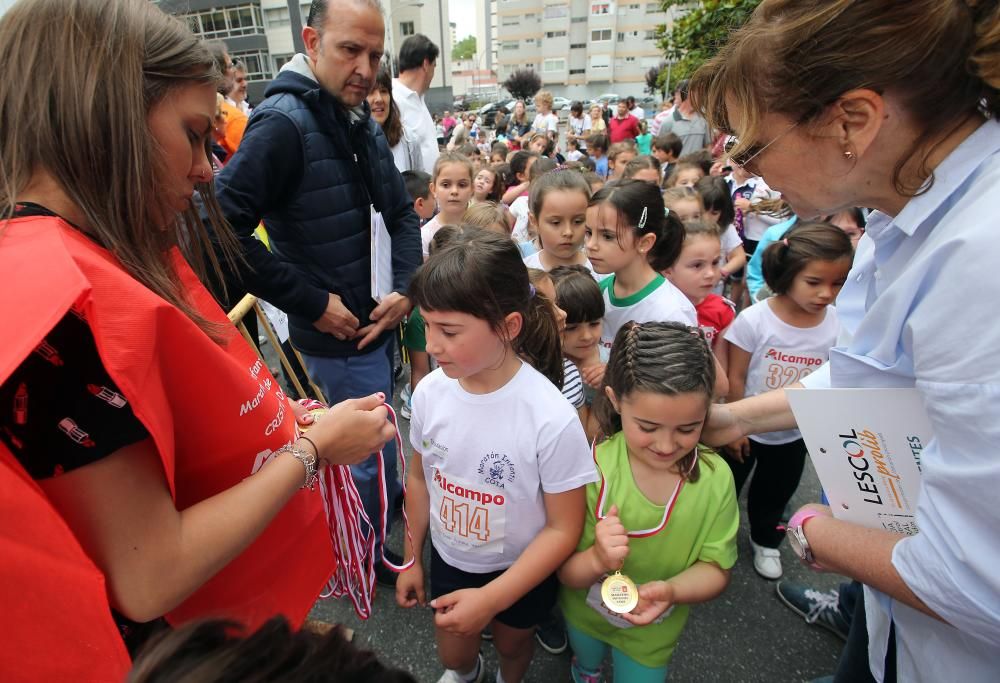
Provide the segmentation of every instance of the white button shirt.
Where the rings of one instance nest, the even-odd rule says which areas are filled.
[[[891,561],[909,588],[948,624],[943,623],[865,587],[872,673],[881,682],[890,621],[896,628],[898,680],[903,681],[1000,681],[1000,322],[997,318],[997,282],[1000,228],[997,200],[1000,195],[1000,122],[988,121],[960,145],[934,172],[934,183],[927,192],[910,200],[896,218],[873,212],[837,306],[845,334],[826,366],[806,379],[807,387],[915,387],[922,394],[935,436],[922,454],[923,473],[917,517],[920,533],[897,543]]]
[[[432,174],[435,163],[439,155],[436,129],[431,115],[425,103],[423,96],[403,84],[397,77],[392,80],[392,93],[394,101],[399,109],[404,130],[408,138],[419,147],[422,164],[422,170]]]

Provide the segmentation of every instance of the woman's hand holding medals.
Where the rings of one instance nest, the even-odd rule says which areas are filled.
[[[395,428],[387,418],[388,414],[383,393],[377,393],[362,398],[345,400],[325,410],[308,411],[294,401],[290,403],[300,430],[306,434],[318,450],[317,456],[321,463],[337,465],[352,465],[364,461],[373,453],[377,453],[395,434]]]

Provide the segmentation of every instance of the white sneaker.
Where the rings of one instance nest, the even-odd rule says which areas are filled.
[[[782,566],[780,556],[780,551],[776,548],[769,548],[758,545],[751,540],[751,545],[753,553],[753,565],[756,572],[765,579],[774,580],[781,578],[782,574]]]
[[[457,671],[451,670],[446,670],[442,676],[438,679],[438,683],[482,683],[485,679],[485,664],[482,655],[479,653],[477,662],[478,674],[474,679],[468,680],[461,675]]]

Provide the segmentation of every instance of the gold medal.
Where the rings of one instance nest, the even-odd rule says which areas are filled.
[[[329,411],[325,408],[316,408],[308,411],[308,414],[312,415],[313,419],[313,422],[309,424],[297,424],[300,433],[303,434],[307,432],[319,420]]]
[[[630,612],[637,606],[639,597],[638,590],[634,582],[628,577],[617,571],[602,582],[601,589],[601,597],[606,607],[613,612],[621,614]]]

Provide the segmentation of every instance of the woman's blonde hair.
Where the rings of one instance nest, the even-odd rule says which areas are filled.
[[[158,189],[166,175],[162,153],[150,132],[147,118],[151,108],[178,88],[193,84],[217,84],[222,79],[207,49],[181,21],[162,12],[146,0],[20,0],[0,19],[0,122],[0,216],[12,216],[17,201],[37,171],[46,171],[81,211],[87,222],[87,232],[116,256],[129,275],[181,310],[213,336],[222,330],[204,320],[190,304],[171,264],[167,248],[178,243],[200,276],[206,277],[206,261],[218,275],[220,268],[209,234],[193,207],[188,209],[169,226],[162,226],[162,204]],[[198,186],[223,254],[232,266],[237,243],[223,220],[210,183]]]
[[[711,125],[730,134],[739,127],[740,141],[733,153],[738,154],[767,143],[761,130],[762,118],[768,112],[782,114],[803,125],[815,121],[846,91],[861,88],[896,95],[921,130],[921,141],[954,131],[978,110],[991,117],[1000,116],[1000,7],[995,0],[869,0],[764,0],[741,29],[733,33],[728,43],[692,77],[689,91],[695,106],[703,110]],[[898,192],[912,196],[922,189],[902,180],[902,168],[917,154],[923,154],[919,176],[932,177],[926,163],[933,150],[919,145],[899,158],[892,178]]]

